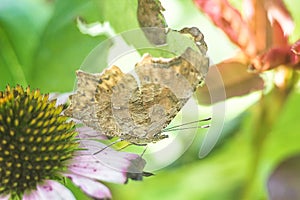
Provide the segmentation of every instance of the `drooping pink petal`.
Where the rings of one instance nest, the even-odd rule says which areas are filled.
[[[119,170],[112,169],[112,168],[107,166],[103,163],[102,162],[95,159],[85,159],[85,156],[81,156],[74,160],[74,164],[69,165],[69,171],[75,174],[81,175],[86,177],[93,178],[99,180],[116,183],[125,183],[127,179],[123,172]]]
[[[88,149],[86,151],[82,151],[81,155],[75,157],[72,162],[69,166],[69,171],[75,174],[99,180],[116,183],[124,183],[128,180],[126,178],[141,179],[145,162],[142,158],[135,154],[128,153],[124,152],[116,151],[110,148],[105,148],[106,146],[102,143],[90,140],[81,140],[82,144],[82,148]],[[102,151],[93,156],[93,154],[101,149]]]
[[[56,199],[61,200],[69,200],[75,199],[75,198],[71,192],[71,191],[61,184],[55,181],[49,180],[44,183],[44,184],[37,186],[37,189],[30,192],[31,193],[25,193],[23,196],[23,200],[42,200],[40,199],[47,200],[52,200]]]
[[[280,47],[289,46],[288,37],[288,36],[284,34],[284,31],[280,24],[276,21],[274,21],[272,25],[272,32],[270,32],[269,35],[270,40],[272,38],[271,42],[268,47],[269,48]],[[271,34],[272,33],[272,36]]]
[[[286,65],[288,66],[292,64],[291,50],[289,46],[285,46],[287,47],[275,48],[273,48],[268,51],[265,53],[252,60],[251,68],[257,69],[256,70],[257,72],[261,72],[272,69],[279,66],[280,65]]]
[[[293,67],[295,69],[299,70],[300,68],[300,39],[292,45],[291,48],[293,64],[292,68]]]
[[[220,28],[226,33],[230,40],[241,48],[247,55],[251,56],[255,55],[256,51],[255,40],[246,22],[242,18],[241,14],[234,8],[229,4],[227,0],[194,0],[195,4],[204,12],[208,15],[216,26]]]
[[[295,55],[300,56],[300,39],[294,43],[291,48],[291,50]]]
[[[289,13],[284,4],[281,0],[266,0],[262,1],[252,0],[244,0],[243,12],[245,13],[245,19],[252,33],[254,34],[257,53],[261,53],[265,51],[269,48],[283,46],[288,46],[288,36],[292,33],[294,26],[292,19]]]
[[[76,128],[76,131],[79,133],[78,136],[80,139],[92,139],[107,140],[107,137],[103,134],[87,126],[84,126]]]
[[[253,4],[254,3],[253,0],[243,0],[242,2],[243,14],[244,20],[248,21],[252,20],[255,16],[255,8]]]
[[[0,200],[9,200],[10,196],[11,195],[0,195]]]
[[[95,198],[100,199],[107,199],[107,198],[111,199],[111,194],[109,190],[106,186],[99,182],[94,180],[73,174],[65,174],[66,177],[70,178],[75,185],[79,187],[88,195]]]
[[[271,45],[270,38],[272,41],[272,35],[269,34],[272,32],[271,24],[268,20],[267,15],[264,4],[264,1],[250,0],[243,0],[243,8],[242,12],[244,15],[244,19],[248,26],[249,31],[253,34],[255,49],[256,47],[256,54],[262,52]],[[255,54],[253,54],[251,58],[253,58]]]
[[[41,196],[40,196],[38,191],[37,190],[33,190],[35,191],[31,191],[30,193],[25,193],[23,196],[23,200],[40,200],[41,198]]]
[[[265,1],[265,5],[268,15],[268,17],[272,24],[275,20],[281,25],[279,26],[281,26],[285,36],[291,35],[294,29],[294,23],[292,19],[291,15],[287,9],[283,1],[281,0],[267,0]]]
[[[73,194],[72,194],[70,190],[61,184],[55,181],[51,180],[47,180],[44,184],[40,185],[37,186],[37,192],[40,199],[47,200],[75,200],[75,198]]]

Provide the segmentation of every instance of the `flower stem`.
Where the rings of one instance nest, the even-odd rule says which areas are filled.
[[[248,200],[249,199],[257,199],[257,196],[253,196],[259,194],[257,186],[255,183],[257,183],[257,176],[259,176],[260,168],[259,168],[261,160],[262,152],[264,148],[266,140],[271,136],[270,134],[274,125],[277,121],[282,111],[287,100],[289,95],[293,89],[297,79],[297,75],[293,70],[285,68],[287,71],[285,84],[281,85],[281,87],[275,87],[271,92],[266,95],[262,95],[260,101],[254,107],[254,113],[255,111],[253,130],[251,134],[252,142],[251,140],[250,147],[252,150],[252,156],[250,159],[248,178],[246,183],[245,188],[242,199]]]

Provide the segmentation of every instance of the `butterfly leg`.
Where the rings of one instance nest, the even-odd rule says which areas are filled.
[[[93,155],[95,155],[110,147],[119,142],[124,141],[121,139],[119,139],[109,144],[103,148],[98,151],[93,153]]]
[[[141,155],[142,158],[145,153],[148,147],[148,145],[146,145]]]

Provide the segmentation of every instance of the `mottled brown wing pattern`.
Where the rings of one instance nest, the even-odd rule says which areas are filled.
[[[118,137],[129,142],[136,144],[146,144],[152,142],[156,142],[168,136],[162,134],[162,131],[177,114],[192,95],[196,88],[205,78],[200,65],[207,64],[204,58],[194,58],[195,51],[189,48],[181,56],[170,59],[164,59],[152,58],[148,53],[143,57],[142,61],[136,64],[135,69],[138,77],[138,81],[132,74],[124,74],[118,67],[114,66],[100,74],[91,74],[81,71],[77,71],[78,83],[77,93],[72,96],[70,107],[64,112],[68,115],[78,119],[87,125],[97,130],[110,137]]]
[[[153,0],[138,0],[137,18],[140,26],[145,35],[151,43],[155,44],[156,45],[161,45],[166,43],[167,39],[167,31],[166,29],[167,25],[164,17],[161,12],[165,10],[164,9],[159,1]]]
[[[76,119],[78,119],[85,123],[86,125],[95,129],[99,129],[99,127],[95,126],[97,124],[94,122],[98,121],[95,111],[95,107],[97,103],[95,99],[95,91],[101,76],[100,74],[90,74],[79,70],[76,72],[77,80],[77,88],[76,93],[70,96],[71,105],[64,111],[64,115],[70,116]]]
[[[201,68],[201,65],[208,65],[208,60],[200,57],[198,53],[191,49],[187,49],[183,55],[175,58],[166,60],[153,58],[148,54],[144,56],[141,62],[136,64],[135,70],[138,75],[140,82],[140,89],[142,96],[144,109],[148,110],[155,105],[160,105],[164,111],[164,119],[161,115],[156,122],[152,124],[153,129],[148,129],[147,134],[148,142],[159,140],[160,135],[163,129],[170,123],[192,95],[196,89],[204,80],[204,74]],[[137,111],[133,110],[130,112],[134,113]]]
[[[104,134],[111,137],[114,137],[119,135],[120,129],[116,122],[116,120],[114,116],[113,117],[112,106],[112,95],[119,82],[126,76],[117,66],[112,66],[111,68],[104,71],[99,80],[100,80],[97,85],[94,95],[97,102],[97,106],[95,108],[96,116],[98,120],[97,125],[101,129],[97,129],[100,131]]]

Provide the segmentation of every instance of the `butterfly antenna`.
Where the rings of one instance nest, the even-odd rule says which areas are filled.
[[[203,119],[190,122],[178,125],[168,128],[165,129],[161,132],[168,132],[176,130],[181,130],[194,128],[196,127],[190,127],[186,128],[176,129],[176,128],[191,124],[197,123],[205,121],[207,121],[211,120],[211,117],[210,117]],[[203,125],[205,126],[200,126],[200,128],[207,128],[211,126],[209,125]],[[197,127],[198,129],[198,126]]]
[[[148,146],[147,144],[141,155],[142,158],[145,153],[148,147]]]
[[[110,147],[119,142],[124,141],[121,139],[119,139],[109,144],[103,148],[98,151],[93,153],[93,155],[95,155]]]
[[[204,125],[202,126],[196,126],[192,127],[178,128],[165,130],[162,132],[169,132],[181,130],[184,130],[198,128],[208,128],[211,126],[209,125]]]

